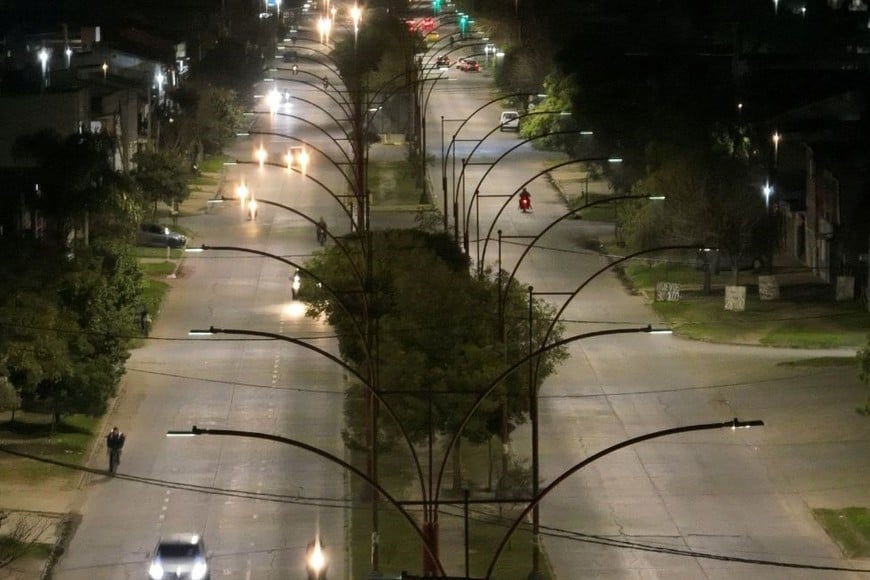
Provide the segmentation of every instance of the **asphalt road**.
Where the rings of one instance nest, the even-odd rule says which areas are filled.
[[[86,482],[83,521],[55,573],[59,580],[145,578],[148,553],[161,535],[184,530],[202,533],[211,555],[212,577],[279,579],[304,576],[304,547],[319,532],[330,554],[330,577],[346,577],[347,553],[345,545],[347,474],[338,466],[296,448],[262,440],[234,437],[166,438],[166,431],[198,427],[255,431],[296,439],[345,458],[341,437],[344,376],[342,369],[322,356],[288,342],[225,334],[208,337],[188,337],[188,330],[215,327],[276,333],[302,339],[335,355],[338,345],[328,325],[305,317],[299,303],[292,300],[289,279],[293,269],[278,261],[239,252],[209,252],[188,254],[157,319],[149,340],[131,356],[121,395],[111,420],[129,434],[118,479],[91,478]],[[317,248],[313,225],[288,211],[260,204],[256,221],[248,221],[240,204],[225,203],[206,214],[179,220],[195,234],[191,246],[206,244],[257,249],[300,263]],[[279,169],[239,166],[228,169],[227,188],[243,177],[256,196],[291,206],[311,216],[324,216],[338,234],[342,229],[336,202],[313,183]],[[293,118],[257,119],[261,129],[315,138],[315,130]],[[249,158],[260,137],[239,140],[236,157]],[[281,138],[262,137],[265,146],[278,156]],[[147,478],[153,485],[126,478]]]
[[[764,429],[697,433],[642,443],[602,459],[568,479],[541,503],[544,546],[557,578],[851,578],[859,574],[770,565],[870,568],[845,559],[812,518],[811,508],[867,505],[870,494],[870,424],[852,411],[863,396],[854,371],[782,367],[777,363],[819,355],[813,352],[700,344],[669,337],[636,334],[581,340],[570,345],[571,357],[541,389],[541,474],[544,485],[588,455],[632,436],[677,426],[738,418],[766,420]],[[257,330],[305,338],[334,353],[335,341],[325,324],[302,317],[290,297],[286,264],[231,251],[189,255],[145,347],[134,352],[114,419],[129,435],[120,472],[156,480],[157,486],[122,478],[88,480],[83,522],[55,575],[61,579],[143,577],[147,554],[160,534],[172,531],[201,531],[213,555],[214,576],[238,578],[301,578],[303,548],[319,528],[333,555],[329,577],[346,579],[349,554],[345,547],[347,476],[339,468],[290,447],[251,439],[210,437],[166,439],[165,431],[197,426],[261,431],[296,438],[344,456],[340,437],[343,372],[324,358],[288,343],[229,336],[190,338],[187,330],[211,326]],[[477,142],[498,123],[500,109],[495,105],[475,115],[455,141],[457,163],[445,158],[449,184],[477,144],[459,200],[468,209],[475,189],[485,196],[502,196],[558,158],[523,147],[493,167],[491,163],[519,137],[497,131],[482,142]],[[316,248],[313,226],[296,215],[261,205],[257,221],[246,221],[241,206],[226,204],[212,212],[182,222],[196,233],[194,244],[246,246],[301,261]],[[599,255],[581,249],[583,237],[606,226],[571,220],[554,227],[520,265],[517,277],[540,292],[570,292],[605,263]],[[642,300],[629,294],[608,271],[590,283],[564,313],[565,335],[660,322]],[[442,117],[446,144],[463,118],[492,98],[487,75],[453,71],[433,90],[428,112],[431,181],[440,196]],[[227,174],[231,184],[243,176],[255,194],[324,218],[338,234],[350,227],[330,195],[311,182],[273,168],[235,167]],[[512,201],[494,226],[508,236],[534,236],[566,209],[544,178],[532,182],[534,213],[520,214]],[[307,137],[327,147],[337,146],[298,119],[278,116],[271,120],[258,118],[256,129]],[[344,194],[344,184],[322,159],[312,160],[318,176],[333,193]],[[502,266],[511,270],[528,238],[508,238],[501,247]],[[504,197],[480,197],[480,233],[492,223]],[[373,214],[374,227],[408,224],[409,215]],[[261,137],[275,159],[293,139]],[[513,451],[528,456],[528,431],[515,432]],[[238,143],[238,158],[250,158],[259,136]],[[498,249],[494,239],[487,244],[486,263],[495,266]],[[223,493],[224,489],[274,495],[258,499]],[[478,227],[470,227],[471,256],[477,256]],[[309,110],[304,117],[328,126],[330,118]],[[199,492],[167,486],[159,482],[204,486]]]
[[[854,368],[827,369],[781,366],[783,362],[852,352],[805,351],[696,343],[665,335],[629,334],[581,340],[570,345],[571,357],[540,391],[541,487],[587,457],[628,438],[673,427],[733,419],[764,419],[765,428],[684,434],[641,443],[600,459],[564,481],[540,504],[544,546],[557,578],[637,579],[642,578],[854,578],[867,576],[847,569],[870,569],[867,561],[848,561],[815,521],[811,509],[869,505],[870,499],[870,422],[853,411],[864,398]],[[513,193],[529,178],[566,158],[534,151],[526,144],[502,160],[499,155],[520,138],[512,133],[493,133],[471,154],[472,149],[498,122],[499,102],[476,114],[456,141],[457,159],[467,159],[465,201],[470,217],[470,255],[476,256],[475,242],[494,232],[486,243],[485,264],[511,271],[532,238],[567,211],[565,205],[544,175],[530,182],[534,211],[524,215],[502,195]],[[543,236],[519,265],[517,278],[542,293],[573,291],[607,263],[601,255],[583,249],[583,242],[613,226],[565,219]],[[588,283],[561,315],[567,336],[604,329],[662,325],[648,304],[629,293],[609,269]],[[443,110],[461,118],[493,97],[475,85],[464,91],[469,99],[457,102],[449,91],[433,95],[429,123],[435,122]],[[530,457],[530,434],[527,426],[514,433],[512,451],[522,457]],[[559,307],[564,296],[542,296]],[[480,190],[479,208],[470,205],[475,190]],[[496,231],[503,231],[500,253]],[[430,151],[439,143],[430,135]],[[430,170],[440,172],[437,162]]]

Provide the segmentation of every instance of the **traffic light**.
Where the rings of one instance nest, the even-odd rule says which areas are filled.
[[[464,37],[466,33],[468,22],[468,15],[464,14],[461,14],[459,22],[460,33]]]
[[[435,15],[439,14],[441,7],[441,0],[433,0],[432,3],[433,12]]]

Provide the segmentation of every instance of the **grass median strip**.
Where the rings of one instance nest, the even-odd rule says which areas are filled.
[[[849,507],[841,509],[828,509],[818,508],[813,510],[815,516],[828,533],[839,545],[848,558],[865,558],[870,557],[870,512],[867,508]]]

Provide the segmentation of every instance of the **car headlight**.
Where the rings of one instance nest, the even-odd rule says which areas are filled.
[[[150,565],[148,573],[150,578],[153,580],[160,580],[163,576],[164,571],[161,565],[157,560]]]
[[[191,572],[191,576],[192,580],[202,580],[206,576],[208,569],[207,564],[203,561],[197,561],[194,565]]]

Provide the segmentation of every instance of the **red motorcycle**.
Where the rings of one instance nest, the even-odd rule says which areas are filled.
[[[529,192],[524,189],[519,195],[519,209],[524,213],[526,213],[532,209],[531,202],[531,196]]]

